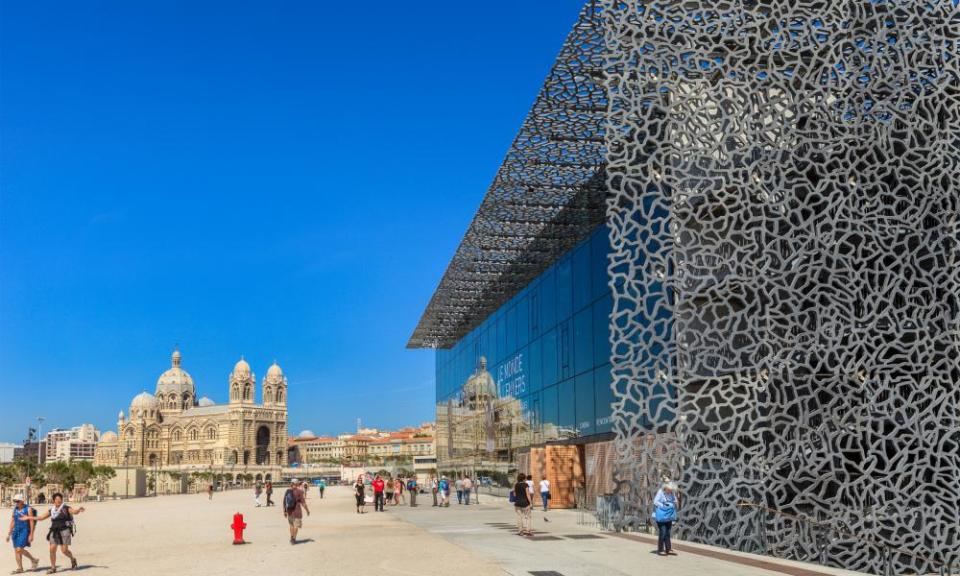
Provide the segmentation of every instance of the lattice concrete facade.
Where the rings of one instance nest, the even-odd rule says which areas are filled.
[[[888,562],[898,573],[939,569],[938,561],[960,562],[960,370],[958,211],[960,207],[960,78],[957,2],[784,0],[721,2],[599,1],[606,40],[609,110],[607,135],[608,219],[612,229],[613,361],[620,492],[644,518],[659,475],[670,475],[681,483],[686,499],[680,536],[710,544],[828,562],[848,568],[881,572],[887,565],[883,545],[898,548]],[[827,522],[843,532],[810,530],[807,525],[737,507],[744,500]]]
[[[960,14],[957,0],[657,0],[592,0],[583,11],[408,345],[448,349],[604,220],[611,231],[612,353],[617,488],[636,523],[645,523],[656,486],[665,474],[680,482],[686,504],[678,532],[690,540],[879,572],[937,570],[942,562],[960,563],[960,164]],[[823,522],[828,530],[739,506],[744,501]]]

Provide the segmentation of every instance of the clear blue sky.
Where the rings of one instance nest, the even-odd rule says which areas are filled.
[[[31,2],[0,3],[0,422],[0,441],[20,441],[36,415],[47,416],[46,428],[90,423],[113,430],[117,413],[141,390],[151,391],[177,343],[201,394],[226,402],[228,372],[243,353],[260,379],[275,358],[290,379],[290,429],[332,433],[352,429],[358,416],[368,425],[391,427],[433,419],[433,353],[405,350],[406,342],[583,4],[578,0],[486,0],[482,2],[145,1]]]

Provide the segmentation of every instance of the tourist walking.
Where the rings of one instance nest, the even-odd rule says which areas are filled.
[[[326,486],[326,484],[325,480],[321,478],[319,481],[318,485],[318,489],[320,496],[321,499],[323,499]]]
[[[373,481],[372,485],[374,492],[374,497],[375,511],[383,511],[384,501],[384,496],[385,482],[378,473]]]
[[[550,482],[548,479],[544,478],[540,480],[539,486],[540,490],[540,494],[542,502],[543,512],[548,512],[549,502],[551,498],[550,489]]]
[[[657,554],[662,556],[667,555],[676,555],[672,550],[671,535],[672,523],[677,520],[677,511],[679,504],[679,498],[676,493],[677,487],[673,482],[667,481],[655,495],[653,503],[653,518],[658,528],[658,543]]]
[[[514,504],[517,517],[518,535],[525,536],[532,536],[532,531],[531,527],[532,509],[531,499],[532,497],[532,491],[526,480],[525,474],[519,473],[511,495],[511,499]]]
[[[416,507],[416,499],[418,491],[417,483],[415,477],[411,477],[407,482],[407,491],[410,497],[410,507]]]
[[[263,488],[259,482],[255,484],[254,491],[254,502],[256,507],[261,507],[261,500],[260,500]]]
[[[385,504],[390,503],[391,505],[394,498],[394,484],[390,477],[383,478],[385,487],[384,490],[385,497],[384,502]]]
[[[208,496],[208,500],[212,500],[213,495],[214,491],[214,487],[212,483],[208,485],[207,490]]]
[[[298,532],[302,527],[303,510],[305,510],[308,516],[311,514],[306,503],[306,499],[300,484],[293,478],[290,488],[286,490],[283,500],[283,512],[284,516],[288,521],[290,540],[291,545],[296,544]]]
[[[463,481],[462,477],[456,479],[455,484],[455,488],[458,500],[458,504],[463,505]]]
[[[356,499],[357,513],[364,514],[365,498],[365,486],[363,480],[363,475],[357,477],[357,479],[354,485],[355,497]]]
[[[32,563],[31,571],[36,570],[39,564],[39,559],[32,556],[26,549],[32,545],[36,521],[23,518],[37,515],[35,511],[26,505],[23,494],[15,494],[13,498],[13,512],[6,540],[10,542],[12,538],[17,568],[12,574],[20,574],[24,572],[22,563],[25,556]]]
[[[266,506],[268,507],[276,505],[272,500],[272,496],[273,490],[272,481],[267,481],[265,485],[266,502]]]
[[[439,485],[437,480],[435,476],[431,476],[431,491],[433,498],[433,507],[438,507],[438,499]]]
[[[473,482],[469,476],[465,476],[463,479],[463,498],[465,506],[470,504],[472,490],[473,486]]]
[[[76,569],[78,565],[77,560],[68,547],[72,544],[72,536],[74,532],[74,524],[73,517],[85,511],[84,506],[75,509],[64,503],[62,493],[54,493],[52,498],[53,504],[48,511],[38,517],[34,515],[23,515],[21,519],[37,521],[51,519],[51,526],[47,535],[51,567],[47,570],[47,574],[56,573],[57,550],[58,546],[62,554],[71,560],[71,568]]]
[[[402,496],[403,484],[402,480],[399,477],[394,480],[394,489],[393,493],[394,497],[394,501],[393,503],[395,506],[400,504]]]
[[[438,488],[440,499],[440,507],[449,507],[450,483],[445,475],[441,477],[439,483]]]

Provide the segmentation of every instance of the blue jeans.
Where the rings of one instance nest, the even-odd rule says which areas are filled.
[[[541,492],[541,494],[543,509],[545,512],[548,508],[549,498],[549,492]]]
[[[466,505],[470,505],[471,494],[471,490],[469,489],[464,489],[463,492],[463,498],[464,502],[462,502]]]
[[[672,521],[666,522],[657,522],[658,532],[658,552],[667,552],[672,551],[671,540],[671,535]]]

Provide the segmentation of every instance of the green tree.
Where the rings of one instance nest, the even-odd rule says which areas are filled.
[[[93,468],[93,473],[94,483],[98,492],[102,494],[107,492],[107,482],[116,476],[116,471],[112,467],[106,466],[97,466]]]
[[[43,469],[49,483],[58,484],[62,485],[65,489],[73,488],[74,480],[71,467],[67,462],[56,461],[47,464]]]

